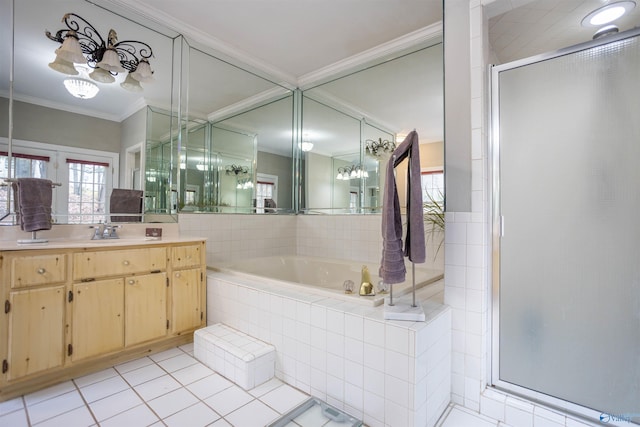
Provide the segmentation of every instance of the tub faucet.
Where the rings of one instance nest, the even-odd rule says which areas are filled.
[[[359,295],[364,296],[375,296],[375,291],[373,285],[371,282],[370,274],[367,266],[363,264],[361,274],[361,285]]]

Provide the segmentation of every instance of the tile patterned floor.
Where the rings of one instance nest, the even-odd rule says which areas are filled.
[[[0,403],[0,426],[15,427],[140,427],[144,426],[193,427],[203,426],[220,427],[263,427],[306,400],[309,396],[275,378],[249,391],[245,391],[199,362],[193,356],[193,343],[138,359],[7,401]],[[505,425],[453,405],[439,422],[437,427],[487,427]],[[312,420],[310,425],[318,425]]]
[[[0,403],[0,426],[75,427],[101,426],[106,427],[169,426],[189,427],[206,426],[262,427],[279,417],[308,398],[306,394],[274,378],[270,381],[247,392],[197,361],[193,356],[193,343],[139,359],[63,383],[14,399]]]

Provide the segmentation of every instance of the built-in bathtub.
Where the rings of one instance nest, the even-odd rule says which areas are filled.
[[[378,306],[384,302],[384,298],[389,298],[389,293],[379,292],[379,284],[382,280],[378,275],[379,264],[365,263],[326,258],[295,256],[291,255],[255,258],[218,265],[213,269],[222,272],[255,278],[259,278],[275,285],[306,287],[310,292],[335,298]],[[415,276],[416,290],[442,279],[443,275],[442,271],[422,267],[418,263],[415,267]],[[375,292],[374,296],[359,296],[362,269],[365,264],[368,268]],[[413,279],[411,266],[408,262],[406,281],[393,285],[393,296],[398,297],[411,292]],[[346,295],[343,284],[350,279],[354,285],[352,293]]]
[[[372,306],[373,297],[343,294],[342,284],[346,279],[353,280],[359,288],[362,263],[302,257],[269,257],[212,266],[207,276],[207,325],[222,323],[274,346],[276,350],[275,374],[277,378],[364,421],[366,425],[381,426],[434,427],[449,403],[451,386],[451,308],[442,304],[444,286],[443,279],[417,289],[416,298],[427,316],[424,322],[385,320],[385,305]],[[291,274],[297,270],[302,271],[303,283],[315,275],[321,278],[320,282],[334,283],[334,289],[324,289],[316,286],[296,284]],[[419,264],[416,269],[417,277],[424,283],[441,275],[437,273],[424,279]],[[372,282],[377,285],[377,266],[369,264]],[[410,303],[411,295],[398,296],[397,303]],[[407,276],[411,280],[411,267]]]

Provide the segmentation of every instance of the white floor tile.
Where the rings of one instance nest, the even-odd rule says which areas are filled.
[[[24,396],[25,400],[27,406],[33,405],[48,399],[76,390],[76,388],[72,381],[68,381],[63,383],[62,383],[28,394]]]
[[[118,375],[87,386],[80,389],[80,391],[87,402],[92,402],[128,389],[129,385],[125,382],[123,378]]]
[[[191,355],[193,355],[194,349],[194,344],[192,341],[191,343],[185,344],[179,347],[181,350]]]
[[[20,409],[24,409],[24,405],[22,397],[18,397],[4,402],[0,402],[0,416],[13,412]]]
[[[207,426],[220,418],[220,416],[212,409],[203,403],[199,402],[194,405],[187,408],[163,420],[166,425],[170,427],[182,427],[186,426],[193,427]]]
[[[203,400],[233,386],[234,384],[225,378],[218,374],[214,374],[190,384],[186,388],[199,398]]]
[[[27,420],[26,410],[22,409],[20,410],[14,411],[1,416],[0,417],[0,426],[23,427],[29,427]]]
[[[64,394],[56,396],[27,407],[31,424],[35,424],[62,414],[85,405],[78,391],[75,390]]]
[[[182,385],[187,385],[204,378],[214,374],[215,372],[206,366],[200,363],[192,364],[192,365],[182,369],[176,370],[170,374],[179,381]]]
[[[127,372],[121,375],[126,379],[127,382],[133,386],[135,386],[159,377],[164,375],[167,373],[165,371],[155,364],[151,364],[132,371]]]
[[[462,410],[459,408],[453,407],[441,427],[497,427],[497,421],[491,422],[479,416],[481,415],[473,414]]]
[[[134,387],[136,391],[145,401],[149,401],[163,395],[182,387],[174,378],[167,374]]]
[[[237,386],[232,386],[206,399],[205,403],[214,409],[215,411],[224,416],[246,404],[255,398]],[[242,424],[236,424],[239,426]]]
[[[86,406],[83,406],[49,419],[35,425],[37,427],[58,427],[62,426],[67,427],[87,427],[95,425],[95,420]]]
[[[162,352],[151,355],[149,357],[156,362],[157,362],[184,354],[179,348],[173,348]]]
[[[104,370],[93,373],[73,380],[77,387],[81,388],[107,379],[118,375],[118,372],[113,368],[109,368]]]
[[[194,358],[186,353],[180,352],[180,354],[174,357],[163,360],[157,362],[157,364],[168,372],[173,372],[187,367],[195,364],[199,362]]]
[[[163,419],[180,411],[196,403],[199,400],[192,394],[184,388],[181,388],[161,396],[148,402],[148,405]]]
[[[233,426],[223,419],[219,419],[219,420],[210,425],[209,427],[233,427]]]
[[[111,427],[134,426],[148,426],[159,421],[158,417],[151,411],[147,405],[141,404],[101,422],[100,427]]]
[[[298,405],[307,400],[309,396],[294,388],[286,384],[285,384],[260,397],[260,400],[277,411],[282,414],[287,412]]]
[[[234,426],[243,427],[263,427],[281,416],[278,413],[258,400],[254,400],[243,406],[224,417],[230,423]]]
[[[90,408],[95,416],[100,422],[126,411],[142,403],[142,401],[134,391],[129,389],[89,404]]]
[[[137,359],[115,366],[115,369],[121,374],[138,369],[145,366],[152,364],[154,361],[147,357],[144,357]]]
[[[250,390],[249,389],[249,393],[256,397],[259,397],[279,387],[284,384],[282,381],[275,377],[270,380]]]

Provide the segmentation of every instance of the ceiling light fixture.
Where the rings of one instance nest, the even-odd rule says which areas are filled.
[[[634,8],[636,4],[635,1],[627,0],[610,3],[594,10],[584,17],[582,21],[582,26],[589,27],[598,27],[615,21]]]
[[[597,39],[610,35],[618,33],[619,29],[616,25],[611,24],[609,25],[604,26],[596,31],[593,36],[592,39]]]
[[[45,30],[45,35],[51,40],[61,43],[60,47],[55,50],[56,56],[55,60],[49,64],[50,68],[67,75],[78,75],[73,64],[78,63],[86,64],[94,70],[89,75],[90,79],[103,83],[114,83],[116,74],[128,71],[127,77],[121,85],[124,89],[136,92],[142,91],[140,83],[153,82],[153,72],[148,61],[153,55],[152,48],[146,43],[133,40],[118,42],[116,33],[113,29],[109,31],[106,42],[95,28],[83,18],[73,13],[68,13],[63,16],[62,21],[68,28],[58,30],[54,35]],[[65,79],[65,85],[68,90],[67,81],[74,79]],[[86,79],[75,79],[84,81],[94,84]],[[87,96],[82,99],[90,98]]]
[[[71,63],[75,75],[80,75],[77,77],[69,77],[63,81],[65,87],[72,96],[82,99],[90,99],[96,96],[99,91],[99,87],[92,81],[88,77],[88,68],[84,66],[79,66],[76,69]]]

